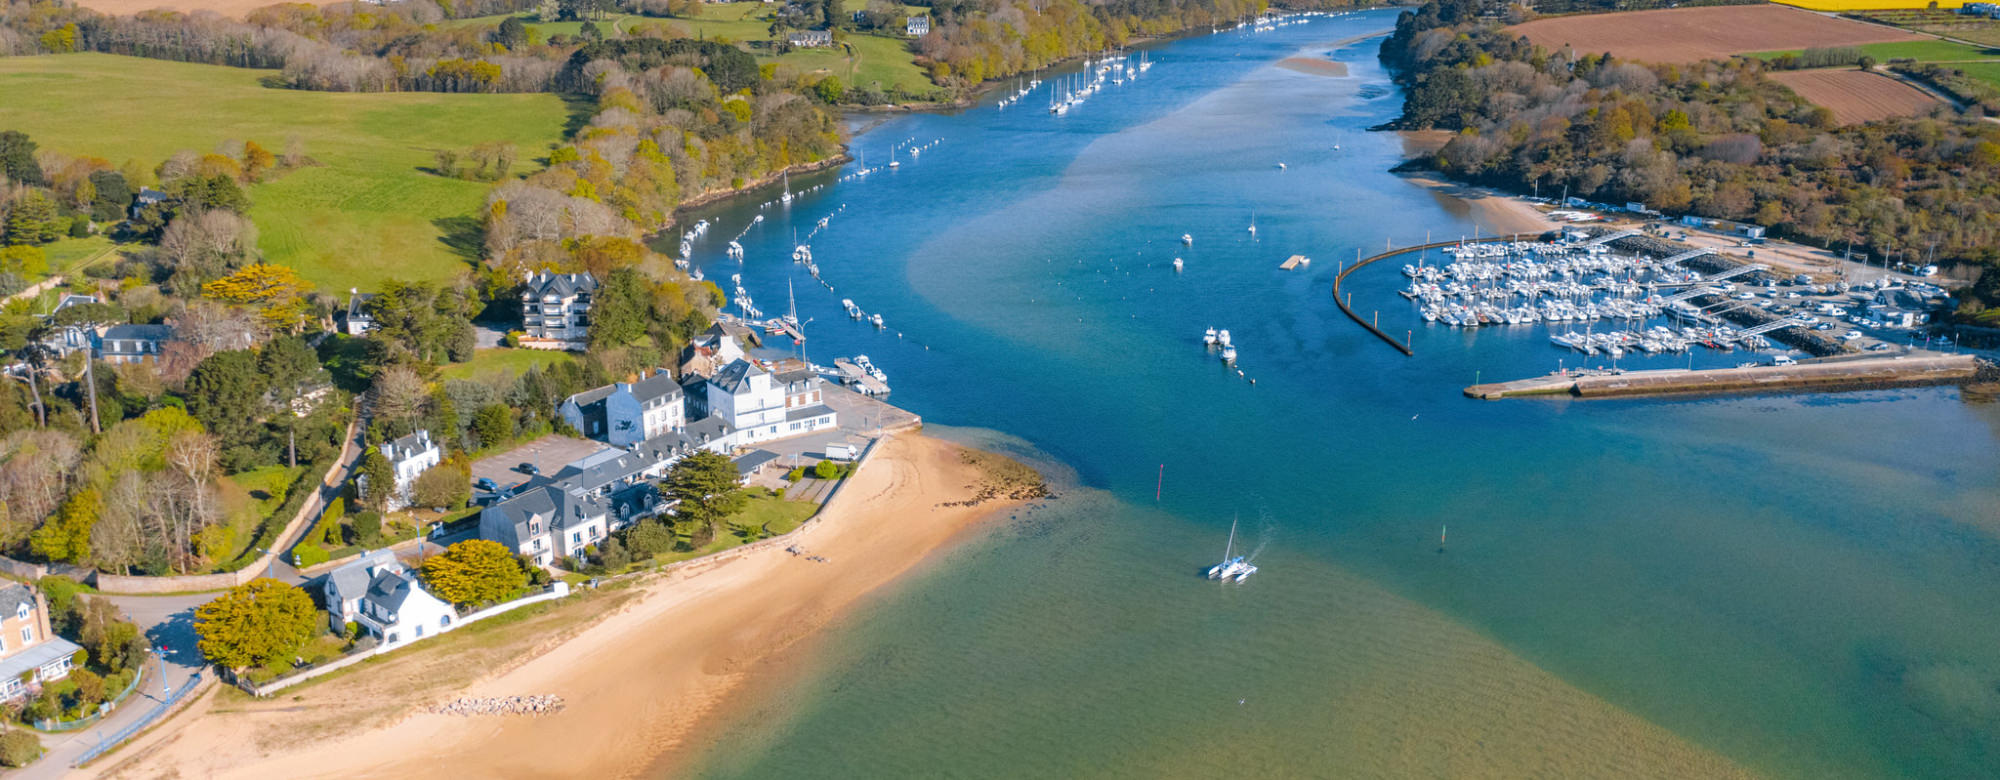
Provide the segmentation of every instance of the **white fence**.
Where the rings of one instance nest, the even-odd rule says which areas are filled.
[[[487,618],[526,606],[567,596],[570,591],[567,583],[558,581],[548,591],[486,608],[455,619],[450,629],[421,638],[389,644],[379,644],[372,648],[354,653],[305,671],[260,685],[248,683],[239,679],[238,686],[252,695],[261,698],[300,683],[361,662],[375,656],[412,646],[426,639],[442,635]]]

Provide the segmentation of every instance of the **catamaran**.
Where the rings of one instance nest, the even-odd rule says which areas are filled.
[[[1233,541],[1237,528],[1237,522],[1233,521],[1229,538],[1226,544],[1223,562],[1207,570],[1207,578],[1215,580],[1242,582],[1257,571],[1257,567],[1247,562],[1246,557],[1233,555]]]

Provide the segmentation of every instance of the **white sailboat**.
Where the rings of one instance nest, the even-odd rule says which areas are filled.
[[[1224,561],[1207,570],[1207,578],[1216,580],[1241,582],[1249,576],[1257,571],[1257,567],[1248,563],[1244,557],[1233,555],[1233,541],[1237,528],[1237,521],[1233,520],[1230,534],[1225,548]]]

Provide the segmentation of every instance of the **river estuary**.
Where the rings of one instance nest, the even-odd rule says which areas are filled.
[[[728,720],[696,762],[704,777],[1063,776],[1711,776],[1735,770],[1784,777],[1974,777],[2000,774],[2000,407],[1954,388],[1666,401],[1467,401],[1458,390],[1473,381],[1545,373],[1562,357],[1540,327],[1467,331],[1425,325],[1395,292],[1407,281],[1387,262],[1349,277],[1356,308],[1413,337],[1408,359],[1340,316],[1328,292],[1338,261],[1384,245],[1473,232],[1463,212],[1386,171],[1401,159],[1397,137],[1365,130],[1396,116],[1402,98],[1374,56],[1379,40],[1334,44],[1394,24],[1384,11],[1190,38],[1148,49],[1152,70],[1059,118],[1047,112],[1048,84],[1011,108],[894,116],[855,138],[869,166],[885,166],[894,143],[937,144],[858,180],[855,165],[791,179],[792,203],[759,208],[776,190],[699,212],[716,226],[695,247],[695,263],[726,289],[735,272],[766,313],[782,313],[790,280],[815,362],[864,353],[888,373],[896,402],[954,437],[1020,452],[1059,473],[1063,498],[1009,518],[896,586],[790,659],[786,683]],[[1262,572],[1239,586],[1206,581],[1235,516]],[[793,238],[832,215],[811,246],[830,292],[790,259]],[[1205,326],[1232,330],[1242,378],[1200,345]],[[1345,78],[1276,67],[1299,53],[1348,63]],[[845,317],[842,297],[885,317],[881,332]],[[758,215],[739,263],[721,245]],[[1304,271],[1277,270],[1292,253],[1314,258]]]

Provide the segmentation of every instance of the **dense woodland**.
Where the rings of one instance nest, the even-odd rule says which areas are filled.
[[[1686,213],[1766,224],[1775,234],[1836,249],[1852,248],[1884,260],[1965,264],[1967,271],[2000,263],[2000,127],[1942,109],[1932,115],[1840,127],[1831,115],[1765,76],[1765,64],[1748,57],[1675,66],[1624,62],[1603,54],[1546,51],[1480,17],[1474,0],[1443,0],[1403,14],[1380,52],[1408,90],[1400,127],[1452,129],[1458,135],[1424,164],[1459,179],[1524,193],[1562,194],[1609,202],[1639,201],[1672,215]],[[2000,274],[1988,273],[1961,299],[1960,316],[1985,321],[2000,315]]]

